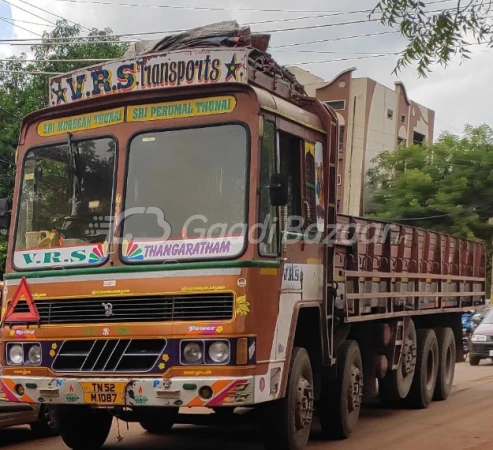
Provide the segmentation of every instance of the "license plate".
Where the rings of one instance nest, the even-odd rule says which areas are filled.
[[[86,404],[111,405],[125,405],[125,394],[126,382],[116,382],[112,383],[93,381],[95,382],[80,382],[81,386],[84,392],[84,400]]]

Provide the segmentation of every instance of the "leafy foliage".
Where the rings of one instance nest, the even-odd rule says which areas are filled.
[[[468,47],[472,44],[467,38],[479,43],[493,44],[493,25],[489,14],[493,3],[489,0],[468,0],[464,3],[459,0],[453,8],[433,9],[435,4],[446,3],[442,1],[433,1],[425,2],[418,0],[380,0],[371,14],[381,13],[380,22],[391,27],[399,27],[400,34],[408,40],[408,44],[398,61],[394,71],[396,73],[413,62],[417,62],[417,70],[420,75],[426,77],[427,73],[431,71],[430,67],[435,64],[445,65],[456,56],[460,56],[461,60],[470,59]]]
[[[71,25],[66,21],[57,21],[56,27],[50,32],[43,33],[43,44],[32,48],[36,62],[28,62],[27,54],[22,54],[0,63],[0,197],[12,197],[15,169],[15,154],[23,117],[32,112],[48,106],[48,82],[50,75],[28,74],[30,72],[66,73],[93,64],[88,61],[67,62],[59,60],[66,59],[74,60],[95,58],[100,59],[110,59],[122,57],[126,49],[126,44],[113,42],[116,40],[111,29],[93,30],[85,36],[81,36],[81,28],[77,25]],[[6,250],[7,235],[0,235],[0,267],[4,266]],[[71,44],[74,40],[78,44]]]
[[[493,130],[488,124],[476,127],[466,126],[463,138],[448,134],[441,135],[435,144],[416,145],[394,151],[380,154],[375,160],[375,168],[369,171],[370,184],[374,192],[371,208],[371,214],[380,218],[436,230],[465,238],[480,239],[490,243],[493,238],[493,227],[490,223],[493,213]]]
[[[487,263],[486,288],[489,293],[492,267],[493,215],[493,128],[487,125],[483,125],[476,127],[466,126],[464,136],[460,138],[450,134],[442,134],[435,144],[416,145],[391,152],[382,153],[375,159],[376,167],[369,171],[370,185],[374,192],[370,215],[389,221],[430,229],[463,238],[484,240],[487,250]]]

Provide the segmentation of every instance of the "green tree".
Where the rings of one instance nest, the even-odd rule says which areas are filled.
[[[478,239],[491,242],[493,238],[493,227],[489,222],[493,215],[493,129],[486,124],[478,127],[466,126],[463,138],[450,134],[442,134],[436,143],[404,147],[392,152],[383,152],[374,161],[374,168],[369,171],[370,186],[374,193],[370,208],[370,214],[380,218],[432,229],[465,238]]]
[[[466,126],[463,138],[443,133],[435,144],[416,145],[380,154],[375,160],[375,167],[369,171],[370,185],[374,192],[369,215],[393,222],[430,229],[463,238],[484,240],[487,250],[487,292],[489,292],[491,279],[493,227],[490,222],[493,217],[493,130],[488,124],[476,127]]]
[[[469,46],[473,43],[485,43],[491,46],[493,42],[493,26],[490,13],[493,3],[489,0],[468,0],[464,2],[460,0],[453,4],[438,0],[430,0],[426,2],[419,0],[380,0],[373,11],[384,25],[392,27],[398,27],[401,35],[409,42],[398,61],[394,71],[396,73],[402,68],[416,61],[418,73],[422,76],[426,76],[434,64],[446,65],[456,56],[467,60],[470,56]]]
[[[126,44],[117,42],[111,29],[95,30],[82,37],[80,27],[62,20],[57,22],[56,27],[50,32],[44,32],[41,45],[32,48],[36,61],[30,62],[25,54],[18,55],[0,63],[0,197],[12,197],[15,170],[14,159],[23,117],[32,112],[48,106],[49,87],[48,82],[51,75],[47,74],[29,74],[33,72],[63,73],[92,65],[89,58],[106,59],[121,58],[126,50]],[[0,235],[0,269],[5,262],[7,235]],[[86,61],[67,62],[62,60],[82,60]]]

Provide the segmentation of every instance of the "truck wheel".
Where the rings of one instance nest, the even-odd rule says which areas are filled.
[[[94,409],[84,406],[79,406],[55,405],[55,419],[61,436],[65,444],[70,448],[74,450],[97,450],[103,446],[109,434],[111,428],[113,417],[108,411],[99,409]]]
[[[438,401],[447,399],[451,391],[453,383],[455,371],[456,353],[455,337],[451,328],[439,328],[434,330],[437,337],[439,349],[439,362],[436,386],[433,399]]]
[[[418,354],[417,358],[416,371],[409,395],[406,399],[406,403],[411,407],[424,409],[428,407],[432,400],[436,385],[439,361],[439,348],[437,338],[434,330],[430,329],[419,329],[417,334],[418,340]]]
[[[164,434],[168,433],[176,422],[177,417],[179,412],[179,408],[176,408],[159,408],[159,411],[148,412],[144,413],[139,422],[142,427],[148,432],[154,434]]]
[[[392,406],[402,399],[406,398],[410,391],[415,372],[417,350],[417,335],[415,326],[413,320],[409,319],[409,324],[405,331],[404,347],[400,365],[396,370],[390,370],[383,379],[378,380],[379,388],[379,397],[382,404],[388,406]]]
[[[478,366],[481,358],[477,356],[475,356],[469,355],[469,361],[471,366]]]
[[[322,393],[319,405],[319,413],[322,430],[325,436],[329,438],[340,439],[345,439],[349,437],[355,429],[359,416],[363,395],[363,368],[362,359],[359,347],[356,341],[349,341],[342,343],[337,355],[337,369],[338,375],[335,379],[329,380],[324,380],[322,388]]]
[[[292,354],[285,397],[281,399],[262,404],[265,448],[269,450],[305,450],[310,434],[313,412],[313,374],[308,352],[303,348],[295,347]]]

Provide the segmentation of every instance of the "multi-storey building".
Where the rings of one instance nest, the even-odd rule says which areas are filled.
[[[339,74],[330,82],[297,67],[290,67],[290,69],[305,88],[308,94],[318,98],[332,107],[337,113],[340,125],[339,154],[339,168],[338,181],[339,185],[338,204],[338,212],[353,215],[364,215],[372,194],[367,187],[367,174],[372,165],[372,160],[384,151],[397,149],[399,145],[407,145],[433,140],[435,112],[409,99],[403,84],[397,81],[393,90],[369,78],[353,78],[354,67]]]

